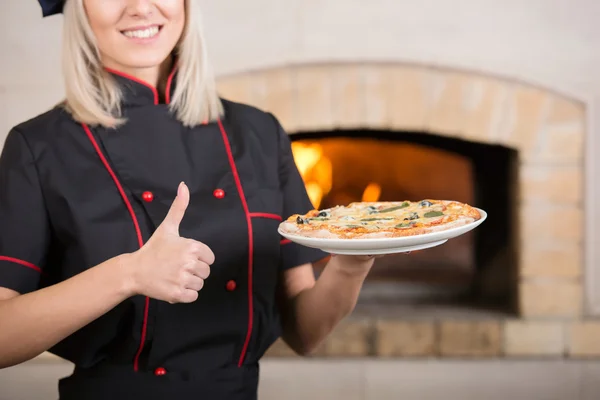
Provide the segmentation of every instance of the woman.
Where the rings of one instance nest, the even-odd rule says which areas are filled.
[[[243,400],[256,399],[259,359],[279,335],[299,354],[309,354],[355,305],[359,290],[374,260],[369,257],[333,256],[316,283],[311,264],[326,257],[324,253],[281,240],[276,230],[281,219],[312,208],[293,160],[288,137],[272,114],[219,98],[208,66],[196,0],[40,0],[45,16],[64,12],[64,63],[66,102],[16,127],[7,136],[0,163],[0,367],[15,366],[47,350],[76,364],[74,373],[59,383],[60,399],[206,399]]]

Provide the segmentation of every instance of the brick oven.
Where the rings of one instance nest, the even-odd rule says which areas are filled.
[[[583,195],[586,112],[584,104],[555,92],[524,83],[466,71],[405,64],[367,62],[359,63],[303,64],[269,68],[220,76],[219,87],[223,96],[274,112],[292,137],[295,156],[311,197],[318,207],[365,199],[398,200],[430,197],[462,200],[489,211],[489,219],[479,229],[434,249],[380,259],[365,285],[355,312],[331,336],[314,357],[434,357],[575,356],[590,353],[588,337],[594,327],[586,323],[583,310]],[[268,353],[274,357],[291,357],[291,351],[278,341]]]

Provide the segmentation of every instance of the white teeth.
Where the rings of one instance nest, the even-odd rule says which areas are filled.
[[[128,31],[124,31],[123,34],[128,37],[133,38],[149,38],[153,37],[158,34],[159,30],[160,29],[156,26],[153,27],[141,30]]]

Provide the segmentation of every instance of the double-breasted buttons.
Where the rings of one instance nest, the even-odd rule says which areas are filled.
[[[226,284],[226,290],[231,292],[235,290],[237,285],[235,280],[229,280]]]
[[[225,197],[225,191],[223,189],[217,188],[219,189],[215,189],[213,192],[214,197],[218,199],[221,199]]]
[[[152,202],[154,198],[154,194],[150,191],[144,191],[142,195],[142,199],[147,202]]]

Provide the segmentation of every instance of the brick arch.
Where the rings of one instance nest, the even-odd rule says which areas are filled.
[[[585,109],[583,103],[569,99],[553,92],[518,82],[467,72],[414,65],[379,63],[355,64],[317,64],[282,66],[218,77],[218,87],[224,97],[237,101],[249,103],[274,113],[291,135],[300,131],[363,128],[402,131],[424,131],[484,143],[501,144],[518,150],[523,159],[575,162],[581,158],[584,136]]]
[[[581,280],[583,265],[583,158],[586,112],[584,104],[551,91],[514,81],[463,71],[415,65],[380,63],[348,63],[281,66],[217,77],[218,87],[222,97],[250,104],[274,113],[290,134],[306,131],[362,128],[395,131],[422,131],[481,143],[500,144],[518,150],[519,158],[518,178],[519,190],[518,208],[520,244],[518,294],[519,309],[522,316],[551,318],[580,317],[582,313],[583,291]],[[568,225],[559,223],[568,220]]]

